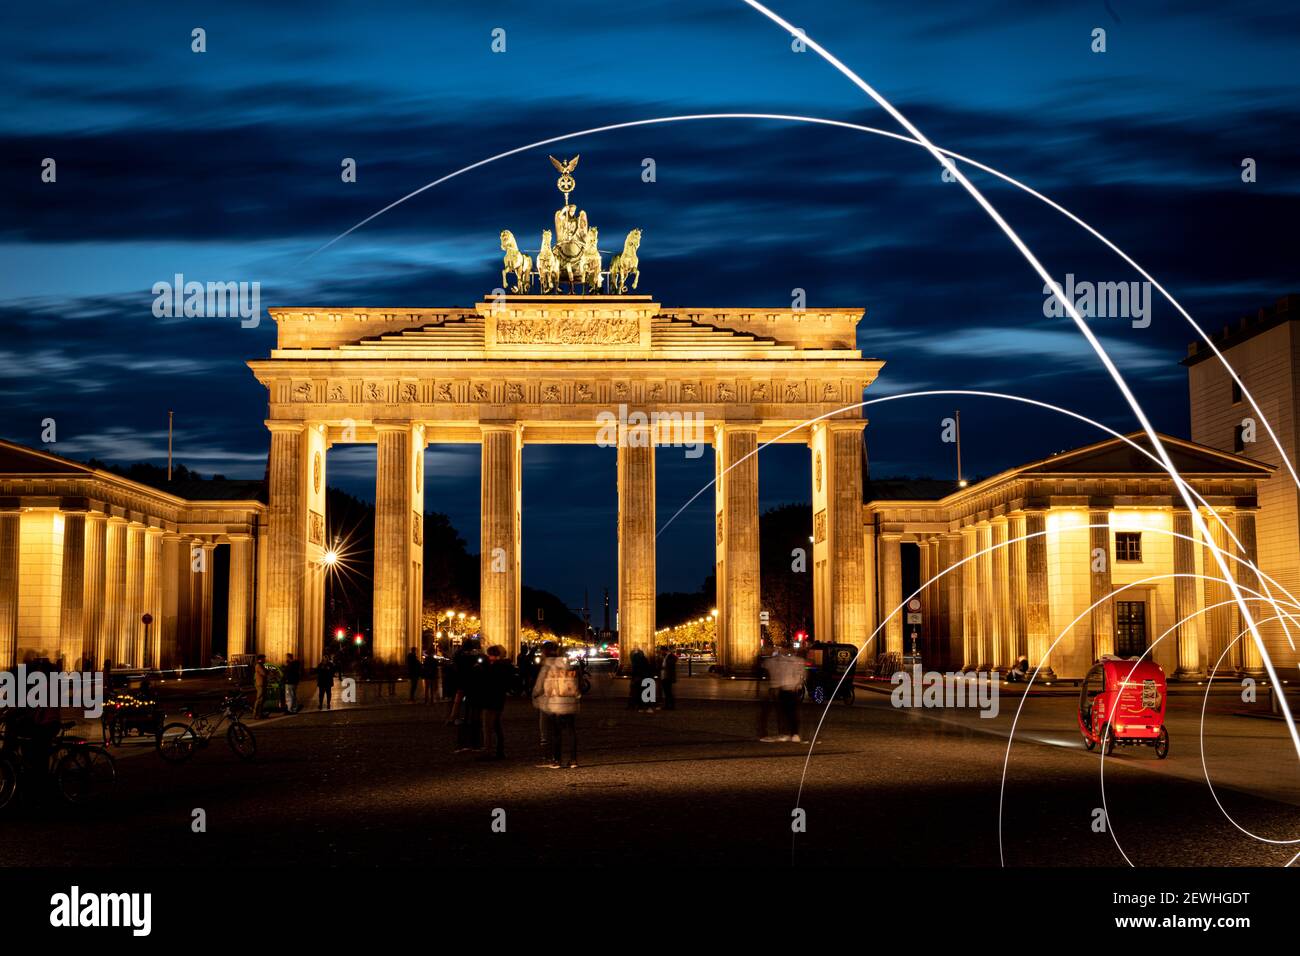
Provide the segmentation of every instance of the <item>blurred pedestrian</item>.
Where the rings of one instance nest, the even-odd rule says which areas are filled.
[[[425,654],[421,664],[420,672],[424,683],[424,701],[425,705],[434,703],[438,698],[437,682],[438,678],[438,663],[436,654],[431,650]]]
[[[628,708],[643,713],[649,713],[653,710],[656,697],[653,667],[642,650],[638,648],[633,651],[630,662],[630,682]]]
[[[321,661],[317,669],[316,678],[316,683],[318,691],[318,709],[331,709],[332,697],[332,687],[334,680],[335,669],[332,661],[327,659]]]
[[[542,646],[542,661],[532,692],[532,700],[539,713],[540,743],[543,761],[539,766],[553,769],[577,767],[576,716],[580,709],[581,695],[577,672],[560,653],[554,641],[545,641]],[[564,737],[569,739],[569,760],[563,762]]]
[[[456,716],[457,728],[457,745],[455,753],[482,749],[482,705],[486,660],[479,651],[478,639],[471,637],[465,640],[454,658],[460,705]]]
[[[286,657],[286,663],[283,675],[283,682],[285,690],[286,712],[290,714],[296,713],[300,709],[297,700],[297,691],[302,669],[301,661],[297,660],[291,652]]]
[[[804,684],[805,664],[803,659],[787,650],[774,653],[768,664],[771,681],[777,692],[778,722],[778,735],[774,738],[763,737],[764,742],[800,742],[798,712],[799,693]]]
[[[265,661],[265,655],[259,654],[256,658],[256,662],[253,675],[255,692],[254,711],[254,717],[261,719],[265,717],[265,698],[269,674]]]
[[[487,661],[483,675],[482,718],[483,747],[487,756],[497,759],[505,758],[504,739],[501,720],[507,696],[515,677],[515,669],[509,662],[505,648],[494,644],[487,649]]]
[[[675,701],[674,688],[677,678],[677,666],[678,658],[673,648],[669,645],[666,649],[661,662],[660,673],[660,685],[662,689],[661,697],[664,711],[675,709]]]
[[[422,665],[414,646],[408,652],[406,659],[407,675],[410,686],[409,691],[409,701],[414,703],[421,676]]]

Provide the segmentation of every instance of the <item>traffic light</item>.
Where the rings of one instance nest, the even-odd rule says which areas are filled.
[[[346,640],[346,630],[343,628],[338,628],[335,633],[335,637],[339,642]]]

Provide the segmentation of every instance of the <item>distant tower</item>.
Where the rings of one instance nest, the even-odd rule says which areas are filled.
[[[1183,363],[1188,369],[1192,439],[1198,443],[1273,465],[1278,472],[1258,485],[1258,512],[1251,509],[1248,501],[1233,509],[1233,531],[1240,538],[1254,530],[1259,568],[1293,594],[1300,592],[1300,493],[1281,456],[1295,464],[1300,416],[1300,295],[1291,294],[1210,336],[1245,386],[1282,444],[1281,454],[1236,383],[1203,341],[1192,342]],[[1224,619],[1212,628],[1210,651],[1215,659],[1241,630],[1236,607],[1222,609]],[[1253,643],[1247,637],[1225,658],[1221,669],[1260,670],[1262,665]],[[1294,660],[1279,624],[1271,623],[1259,628],[1274,661],[1279,665]],[[1207,555],[1205,574],[1219,574]]]

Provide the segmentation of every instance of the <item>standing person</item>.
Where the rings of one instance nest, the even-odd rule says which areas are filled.
[[[436,654],[431,650],[425,654],[421,664],[421,674],[424,684],[424,703],[428,705],[434,703],[437,698],[438,667]]]
[[[754,674],[756,694],[759,698],[760,706],[758,721],[758,739],[765,742],[772,742],[777,739],[768,733],[776,692],[770,667],[771,657],[769,645],[763,644],[756,656]]]
[[[673,648],[668,646],[662,660],[660,674],[660,683],[662,690],[662,702],[664,710],[675,710],[675,702],[674,687],[677,677],[677,666],[678,658]]]
[[[256,662],[253,675],[255,692],[254,711],[254,717],[261,719],[265,718],[265,698],[269,674],[265,662],[265,655],[259,654],[256,658]]]
[[[301,679],[301,661],[297,660],[291,652],[285,656],[287,658],[283,676],[283,682],[285,690],[286,704],[286,712],[290,714],[296,713],[299,709],[297,701],[297,693],[298,685]]]
[[[540,742],[543,762],[537,766],[554,769],[577,767],[576,742],[576,716],[580,708],[581,696],[577,673],[560,654],[554,641],[545,641],[542,646],[542,661],[532,692],[533,703],[539,712]],[[563,744],[566,735],[570,742],[568,763],[563,762]]]
[[[501,720],[507,696],[514,680],[515,670],[508,660],[506,649],[498,645],[487,648],[487,661],[483,675],[482,716],[483,747],[488,758],[504,759],[504,740]]]
[[[803,685],[805,668],[803,659],[787,651],[774,654],[769,663],[769,667],[776,690],[779,720],[779,735],[775,738],[764,738],[765,741],[802,742],[799,733],[798,710],[799,690]]]
[[[630,667],[630,683],[628,707],[642,713],[648,713],[654,708],[651,702],[647,702],[644,695],[647,688],[652,688],[654,675],[653,668],[640,648],[633,650]],[[651,689],[651,701],[655,699]]]
[[[334,680],[334,666],[331,660],[322,660],[318,667],[316,675],[316,684],[318,691],[318,709],[331,709],[332,697],[332,687]]]
[[[414,703],[421,676],[422,664],[414,646],[408,652],[406,660],[408,680],[410,684],[409,693],[409,701]]]
[[[482,750],[482,702],[484,686],[483,678],[486,661],[480,653],[477,638],[469,637],[464,641],[455,658],[456,678],[459,691],[460,709],[457,715],[457,746],[455,752]]]

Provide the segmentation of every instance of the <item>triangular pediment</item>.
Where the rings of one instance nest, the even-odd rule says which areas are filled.
[[[1121,439],[1112,439],[1068,451],[1019,468],[1021,474],[1065,474],[1162,475],[1166,472],[1159,463]],[[1269,465],[1182,439],[1161,434],[1160,439],[1178,472],[1185,475],[1237,475],[1265,478],[1273,471]],[[1147,452],[1152,450],[1150,439],[1141,431],[1125,436]]]
[[[92,469],[47,453],[5,441],[0,440],[0,474],[41,475],[69,475],[90,473]]]

